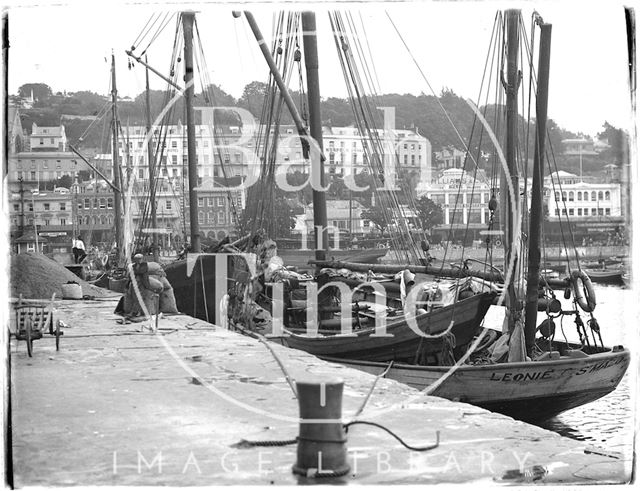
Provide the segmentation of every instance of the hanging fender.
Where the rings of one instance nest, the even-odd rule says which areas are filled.
[[[575,297],[575,300],[583,311],[588,312],[594,312],[596,305],[596,298],[594,289],[591,281],[588,275],[582,270],[575,270],[571,272],[571,282]]]

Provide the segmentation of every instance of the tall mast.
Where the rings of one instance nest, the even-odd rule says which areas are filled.
[[[320,108],[320,92],[318,70],[318,59],[315,12],[306,11],[301,14],[303,33],[304,56],[307,80],[307,89],[309,110],[310,134],[319,147],[318,161],[311,164],[317,166],[320,183],[320,187],[324,190],[325,184],[323,153],[322,122]],[[315,233],[315,254],[316,260],[325,260],[328,242],[326,200],[326,192],[313,188],[313,202]],[[316,154],[312,152],[312,158]]]
[[[517,154],[517,126],[518,106],[517,95],[519,83],[518,61],[519,39],[519,27],[520,11],[515,9],[506,10],[507,38],[507,78],[505,87],[507,96],[506,103],[506,160],[508,171],[508,176],[501,176],[501,189],[504,196],[503,201],[504,218],[503,222],[504,234],[505,277],[509,279],[507,284],[508,306],[510,312],[509,319],[509,332],[513,331],[515,315],[511,315],[515,311],[519,311],[521,307],[517,298],[516,277],[519,259],[515,253],[515,245],[519,238],[515,233],[516,224],[520,214],[520,202],[519,177],[516,158]],[[513,190],[513,197],[509,191],[509,185]]]
[[[528,274],[525,313],[525,340],[527,353],[530,357],[534,345],[537,319],[538,293],[541,254],[540,245],[542,226],[543,205],[542,200],[542,185],[544,174],[544,157],[546,130],[548,98],[551,36],[551,25],[543,23],[542,19],[538,18],[541,30],[537,93],[536,102],[536,143],[534,154],[533,174],[529,238]]]
[[[115,187],[114,192],[114,218],[116,241],[116,245],[118,252],[118,257],[117,259],[119,266],[124,252],[122,248],[123,245],[121,221],[122,217],[121,204],[121,188],[120,171],[118,161],[118,137],[117,114],[117,93],[116,80],[115,57],[112,53],[112,69],[111,73],[112,81],[112,90],[111,94],[112,98],[112,147],[113,179]]]
[[[149,177],[151,224],[152,232],[152,253],[155,261],[158,262],[158,246],[157,223],[156,198],[155,173],[155,161],[153,148],[154,144],[151,128],[151,109],[150,98],[149,71],[148,66],[145,71],[146,81],[146,91],[145,95],[146,103],[146,128],[148,141],[147,146]]]
[[[185,102],[187,133],[188,158],[189,211],[191,235],[191,248],[192,252],[201,252],[197,204],[197,194],[196,190],[198,179],[196,161],[195,128],[193,102],[194,93],[193,82],[193,30],[195,13],[190,11],[181,13],[184,37],[185,86]]]

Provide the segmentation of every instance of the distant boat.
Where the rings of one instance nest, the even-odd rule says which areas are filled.
[[[345,261],[357,263],[375,263],[389,252],[389,248],[349,249],[330,250],[326,253],[329,257],[339,261]],[[306,250],[282,248],[278,247],[278,254],[282,259],[284,264],[288,267],[295,267],[299,269],[309,268],[309,260],[315,259],[314,250]]]
[[[605,284],[623,285],[624,283],[623,276],[626,270],[622,269],[608,269],[605,268],[601,269],[587,269],[585,270],[588,275],[593,282]]]

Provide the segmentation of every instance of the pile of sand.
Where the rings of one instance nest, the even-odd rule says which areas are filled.
[[[21,293],[23,298],[38,299],[50,299],[54,291],[57,299],[62,299],[62,285],[71,282],[77,282],[82,288],[83,295],[97,297],[104,297],[116,295],[114,292],[94,286],[81,279],[62,265],[51,259],[41,254],[31,253],[23,253],[19,254],[12,254],[10,258],[10,286],[11,296],[17,298]]]

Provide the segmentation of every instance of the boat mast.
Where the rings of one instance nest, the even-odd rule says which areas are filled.
[[[542,185],[544,174],[544,157],[547,115],[551,36],[551,24],[545,24],[539,16],[536,21],[540,26],[541,31],[538,70],[536,106],[536,134],[534,155],[529,237],[528,270],[525,315],[525,340],[527,355],[530,356],[534,346],[537,318],[538,296],[538,287],[540,272],[540,262],[541,258],[540,243],[542,228],[543,205],[542,200]]]
[[[117,113],[117,94],[116,79],[115,56],[116,55],[112,54],[112,62],[111,75],[112,89],[111,93],[112,99],[112,159],[114,178],[113,176],[114,188],[114,217],[116,241],[116,245],[118,253],[117,258],[118,265],[121,265],[124,252],[123,249],[123,242],[121,222],[122,217],[121,204],[122,199],[121,186],[121,177],[118,159],[118,136]]]
[[[517,94],[519,83],[518,58],[519,42],[519,28],[520,10],[510,9],[506,11],[507,37],[507,77],[505,87],[507,97],[506,102],[506,159],[508,175],[501,175],[501,185],[504,215],[503,216],[504,237],[505,277],[509,280],[507,284],[508,330],[512,332],[515,325],[515,320],[522,307],[518,298],[517,285],[518,259],[515,249],[519,237],[515,235],[517,231],[516,226],[520,212],[520,202],[519,177],[516,158],[517,154],[517,125],[518,107]],[[513,196],[510,196],[509,185],[513,190]]]
[[[191,237],[191,252],[197,253],[201,251],[200,242],[200,237],[197,206],[197,195],[196,188],[198,181],[196,162],[195,128],[193,102],[194,93],[193,82],[193,29],[195,17],[194,12],[189,11],[181,13],[184,37],[185,86],[185,103],[187,132],[188,166],[189,206],[189,210]]]
[[[315,12],[306,11],[301,14],[303,34],[304,55],[307,80],[307,93],[309,110],[310,134],[319,147],[319,153],[311,152],[311,159],[316,154],[319,162],[311,162],[312,166],[317,166],[320,183],[320,189],[313,188],[313,201],[315,234],[315,254],[316,260],[325,260],[328,242],[326,199],[326,195],[324,191],[325,185],[323,154],[322,122],[320,108],[320,92],[318,70],[318,59]]]
[[[158,262],[158,246],[157,223],[156,198],[155,175],[155,161],[153,147],[154,143],[151,128],[151,113],[150,96],[149,73],[149,68],[145,64],[146,88],[145,96],[146,102],[146,115],[147,147],[149,175],[150,203],[151,222],[152,234],[152,252],[154,261]]]

